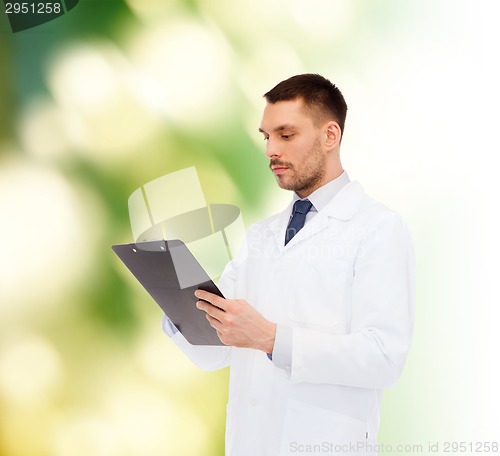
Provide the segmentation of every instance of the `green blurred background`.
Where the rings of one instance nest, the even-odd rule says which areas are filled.
[[[291,196],[275,187],[258,130],[264,93],[279,81],[299,72],[319,72],[338,84],[350,105],[342,151],[344,168],[374,196],[404,215],[413,232],[418,257],[418,309],[413,346],[401,381],[385,393],[379,442],[394,446],[387,454],[428,454],[428,443],[499,441],[498,307],[497,277],[499,252],[497,203],[498,109],[498,7],[493,0],[396,0],[81,0],[78,6],[58,20],[13,35],[3,11],[0,20],[0,456],[109,456],[222,455],[228,372],[205,373],[192,366],[160,330],[161,312],[113,255],[110,245],[132,241],[127,205],[129,195],[146,182],[181,168],[196,166],[208,202],[239,205],[246,225],[282,208]]]

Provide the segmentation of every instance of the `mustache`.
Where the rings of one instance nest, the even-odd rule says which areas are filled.
[[[293,168],[293,165],[289,162],[281,161],[277,159],[271,159],[269,165],[270,168],[274,166],[282,167]]]

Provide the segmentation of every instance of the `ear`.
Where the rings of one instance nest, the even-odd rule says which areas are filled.
[[[329,150],[339,146],[341,139],[342,135],[342,131],[338,123],[332,120],[325,125],[326,129],[326,140],[325,144]]]

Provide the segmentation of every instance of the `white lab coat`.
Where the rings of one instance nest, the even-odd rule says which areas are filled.
[[[227,409],[226,456],[280,456],[294,454],[374,454],[382,390],[394,384],[401,373],[410,344],[414,310],[414,258],[412,244],[406,225],[399,215],[367,196],[359,183],[351,181],[284,247],[284,235],[292,207],[251,227],[241,253],[226,269],[218,285],[227,298],[244,298],[268,319],[293,328],[292,363],[288,370],[277,368],[262,351],[229,347],[200,347],[189,345],[179,332],[171,338],[196,364],[205,369],[216,369],[230,365],[230,385]]]

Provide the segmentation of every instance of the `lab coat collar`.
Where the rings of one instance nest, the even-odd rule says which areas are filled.
[[[358,209],[364,194],[364,190],[358,181],[351,181],[341,189],[328,205],[324,208],[309,222],[296,235],[285,247],[284,244],[285,231],[289,221],[293,200],[284,211],[276,215],[270,223],[269,227],[273,233],[278,247],[281,251],[292,246],[324,229],[328,226],[328,218],[331,217],[340,220],[347,221],[351,219]]]
[[[365,193],[363,188],[358,181],[352,181],[340,190],[336,196],[331,201],[321,212],[322,212],[329,216],[337,219],[346,221],[351,219],[358,209],[362,199]]]

